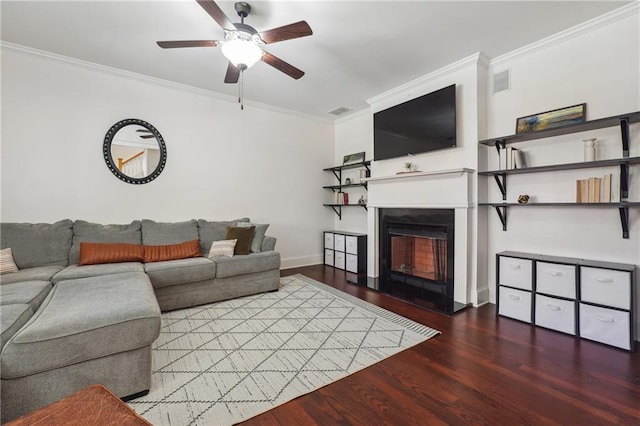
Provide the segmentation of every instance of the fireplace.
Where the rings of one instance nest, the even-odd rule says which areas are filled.
[[[379,213],[379,254],[379,277],[375,285],[378,289],[394,296],[431,309],[450,314],[464,308],[466,305],[454,302],[454,235],[455,209],[434,209],[380,208]]]

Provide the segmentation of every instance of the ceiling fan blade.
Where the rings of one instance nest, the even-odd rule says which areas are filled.
[[[145,129],[137,129],[136,132],[152,133],[150,132],[152,131]]]
[[[301,78],[305,73],[299,69],[286,62],[279,58],[269,53],[265,52],[266,53],[262,56],[262,60],[273,67],[295,79]]]
[[[235,30],[236,29],[234,25],[216,3],[212,0],[197,0],[198,4],[207,12],[222,29],[229,31]]]
[[[155,136],[151,134],[152,135],[140,135],[139,137],[143,139],[146,139],[155,138]]]
[[[312,30],[306,21],[300,21],[295,23],[264,31],[259,34],[263,41],[268,44],[282,41],[296,38],[308,36],[313,34]]]
[[[229,62],[227,70],[224,81],[225,83],[229,83],[233,84],[238,82],[240,73],[240,69],[235,66],[230,62]]]
[[[186,40],[184,41],[158,41],[157,44],[162,48],[174,48],[197,47],[216,47],[218,43],[213,40]]]

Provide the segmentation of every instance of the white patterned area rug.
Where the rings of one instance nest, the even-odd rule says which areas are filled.
[[[162,332],[153,346],[153,362],[152,385],[148,395],[129,402],[130,406],[155,425],[228,425],[243,421],[302,395],[309,393],[434,336],[439,332],[301,275],[281,278],[281,290],[162,314]]]

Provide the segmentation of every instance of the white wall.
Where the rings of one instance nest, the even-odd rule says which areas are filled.
[[[490,74],[509,69],[511,74],[511,89],[488,97],[488,138],[513,134],[517,117],[580,103],[587,102],[587,119],[591,120],[640,110],[640,35],[637,4],[590,23],[588,30],[566,37],[560,37],[491,61]],[[594,208],[511,208],[508,213],[508,230],[504,233],[495,211],[487,215],[489,266],[488,280],[491,285],[491,301],[495,301],[495,253],[508,250],[636,264],[640,263],[640,209],[630,209],[630,239],[623,239],[618,210]],[[583,138],[599,137],[597,159],[621,157],[620,128],[610,128],[597,131],[529,142],[521,145],[532,166],[583,161]],[[507,199],[512,202],[521,194],[529,194],[536,201],[575,201],[575,180],[610,173],[619,174],[619,167],[508,176]],[[640,169],[632,165],[630,180],[630,201],[640,201]],[[486,190],[491,201],[499,201],[501,197],[492,178],[480,178],[481,191]],[[631,156],[640,156],[640,125],[631,126]],[[484,169],[496,169],[495,148],[482,148],[490,151]]]
[[[104,223],[124,223],[135,219],[148,218],[160,221],[176,221],[198,218],[222,220],[246,216],[259,223],[271,223],[268,234],[277,237],[284,267],[321,262],[321,232],[333,225],[331,213],[321,206],[326,175],[320,170],[333,162],[333,124],[247,104],[242,112],[237,104],[201,91],[191,90],[77,64],[2,46],[2,221],[49,222],[63,218],[82,219]],[[168,153],[167,166],[157,180],[145,185],[132,185],[121,182],[108,170],[102,156],[103,138],[110,126],[123,118],[137,118],[150,122],[164,136]]]

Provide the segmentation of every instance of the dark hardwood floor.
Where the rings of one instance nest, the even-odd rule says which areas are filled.
[[[282,276],[300,273],[421,323],[440,330],[442,334],[341,380],[242,423],[246,425],[308,425],[365,424],[411,425],[442,424],[540,425],[544,424],[583,425],[611,424],[640,425],[640,353],[631,353],[496,316],[494,305],[472,308],[451,316],[436,313],[346,282],[344,272],[320,265],[282,271]]]

